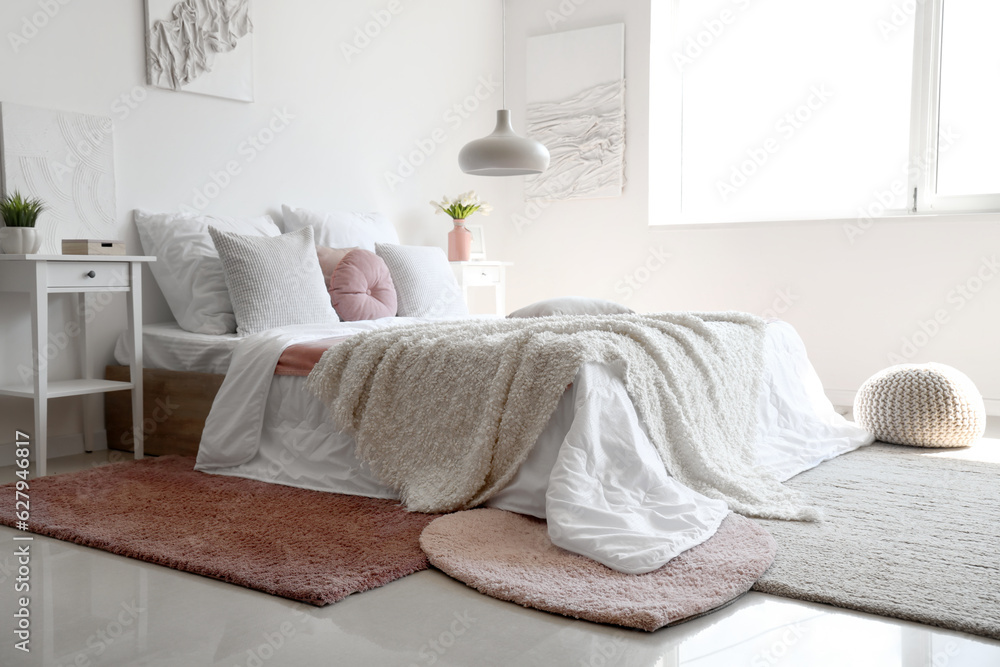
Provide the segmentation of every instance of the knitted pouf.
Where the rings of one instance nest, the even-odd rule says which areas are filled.
[[[956,369],[940,363],[897,365],[879,372],[866,381],[855,398],[854,415],[858,424],[871,433],[880,441],[894,444],[927,447],[961,447],[973,445],[983,436],[986,426],[986,413],[983,398],[971,380]]]

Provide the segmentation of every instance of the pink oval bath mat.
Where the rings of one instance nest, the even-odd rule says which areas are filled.
[[[437,518],[423,530],[419,542],[432,565],[488,596],[571,617],[651,631],[694,617],[723,606],[744,594],[771,565],[776,553],[776,542],[761,526],[739,515],[729,514],[714,537],[678,556],[659,569],[641,576],[619,573],[595,561],[554,546],[548,538],[546,522],[506,511],[486,508],[460,512]]]

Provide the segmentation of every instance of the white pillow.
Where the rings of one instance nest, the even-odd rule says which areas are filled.
[[[597,315],[620,314],[634,314],[632,310],[618,303],[606,300],[583,297],[568,296],[540,301],[515,311],[508,315],[509,318],[528,318],[561,315]]]
[[[238,335],[250,335],[278,327],[300,324],[332,324],[340,321],[330,299],[314,245],[312,228],[308,228],[273,238],[244,235],[218,230],[210,226],[209,231],[219,253],[234,309]]]
[[[458,317],[468,315],[468,310],[454,274],[443,250],[439,247],[407,246],[377,243],[375,252],[387,264],[397,295],[397,317],[430,317],[439,318]]]
[[[248,235],[271,237],[280,235],[281,231],[269,216],[241,219],[210,215],[156,214],[136,209],[134,216],[144,254],[156,256],[158,260],[149,266],[178,324],[187,331],[206,334],[223,334],[236,332],[236,322],[220,259],[208,231],[209,225],[221,230]]]
[[[332,248],[360,248],[374,252],[376,243],[399,244],[399,238],[393,225],[384,215],[376,213],[336,212],[328,213],[294,208],[283,204],[282,208],[284,232],[293,232],[308,226],[313,227],[316,245]]]

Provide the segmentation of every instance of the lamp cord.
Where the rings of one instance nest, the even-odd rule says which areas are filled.
[[[506,0],[501,0],[502,8],[502,71],[503,75],[502,82],[502,96],[503,108],[507,109],[506,100]]]

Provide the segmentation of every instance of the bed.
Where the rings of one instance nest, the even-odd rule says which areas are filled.
[[[720,332],[740,319],[756,332],[753,347],[739,348],[755,358],[754,378],[739,401],[746,416],[740,455],[756,477],[785,491],[778,482],[873,441],[871,436],[836,413],[806,355],[803,343],[790,325],[733,314],[732,322],[700,320],[695,316],[638,316],[623,307],[566,319],[538,318],[524,325],[469,317],[443,253],[437,248],[400,246],[390,223],[377,216],[320,214],[285,207],[285,234],[268,217],[248,221],[135,213],[145,252],[161,258],[152,269],[178,323],[145,326],[143,364],[150,371],[224,377],[205,423],[197,453],[197,470],[328,492],[401,499],[417,511],[438,511],[414,502],[406,485],[385,483],[385,460],[378,475],[372,472],[376,459],[365,455],[364,430],[342,429],[312,381],[327,361],[366,342],[414,331],[487,332],[481,340],[550,326],[642,327],[691,325]],[[648,423],[627,386],[636,377],[633,366],[613,360],[582,363],[553,385],[551,411],[547,407],[520,458],[484,499],[485,505],[546,519],[553,543],[627,573],[646,573],[711,537],[735,504],[692,483],[680,467],[668,473],[659,420]],[[684,335],[673,341],[676,362],[685,362],[689,341]],[[127,339],[119,340],[115,356],[121,364],[132,357]],[[463,373],[431,367],[428,377],[447,372],[461,377]],[[410,422],[434,421],[427,410]],[[692,366],[704,365],[691,346]],[[166,433],[171,425],[165,421],[156,430]],[[724,425],[725,415],[711,417]],[[729,366],[743,363],[736,355]]]
[[[144,365],[149,369],[222,375],[229,371],[237,350],[244,344],[243,372],[268,376],[260,408],[247,401],[246,380],[234,381],[229,392],[219,392],[199,453],[199,470],[322,491],[396,499],[397,493],[379,482],[355,454],[355,441],[334,424],[325,405],[305,388],[304,374],[274,374],[274,348],[285,348],[292,343],[339,336],[343,338],[376,328],[407,325],[420,320],[389,318],[364,323],[342,323],[316,331],[277,331],[250,339],[232,335],[208,335],[186,332],[174,323],[147,325],[144,330]],[[870,443],[873,437],[839,415],[827,398],[794,327],[777,321],[769,323],[765,339],[765,372],[757,404],[758,422],[756,449],[758,463],[783,481],[824,461]],[[607,391],[620,398],[623,393],[619,370],[593,365],[581,369],[578,380],[566,391],[534,449],[510,484],[486,503],[490,506],[546,519],[546,493],[562,447],[573,428],[580,400]],[[609,432],[630,433],[633,439],[644,440],[645,427],[634,413],[615,407],[600,416]],[[608,521],[576,515],[574,523],[586,525],[589,544],[581,548],[609,559],[594,536],[594,524]],[[219,454],[236,440],[258,437],[257,446],[246,445],[242,450],[253,452],[247,457]],[[714,528],[709,521],[697,535],[667,546],[667,553],[682,551]],[[115,356],[120,364],[131,357],[129,338],[123,335],[116,346]],[[245,427],[258,410],[261,417],[258,432]],[[646,444],[641,450],[645,466],[654,454]],[[659,516],[669,535],[678,527]],[[621,478],[635,479],[635,470],[622,470]],[[688,529],[693,518],[680,521]],[[261,364],[271,369],[261,374]]]

